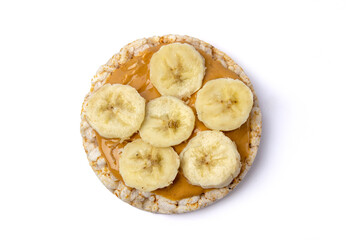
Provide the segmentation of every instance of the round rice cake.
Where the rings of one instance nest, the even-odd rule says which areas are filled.
[[[229,56],[204,41],[189,36],[171,35],[167,35],[161,37],[155,36],[155,37],[139,39],[125,46],[117,53],[105,64],[100,67],[92,80],[90,92],[86,95],[81,112],[81,123],[80,127],[83,144],[90,165],[95,173],[103,184],[120,199],[140,209],[156,213],[162,213],[166,214],[181,213],[192,211],[205,207],[224,197],[237,186],[249,170],[255,158],[259,146],[262,126],[260,110],[257,97],[250,81],[241,67],[236,64]],[[178,200],[173,200],[152,192],[146,192],[128,187],[110,171],[108,164],[102,153],[97,140],[95,131],[86,120],[84,108],[86,107],[87,101],[93,92],[105,84],[108,77],[117,69],[128,62],[135,57],[140,55],[147,49],[161,45],[173,43],[176,42],[187,43],[211,56],[213,60],[217,61],[224,67],[235,73],[241,81],[247,85],[252,91],[254,103],[249,118],[249,155],[245,158],[241,157],[241,163],[242,165],[240,173],[230,184],[222,188],[212,189],[201,194]]]

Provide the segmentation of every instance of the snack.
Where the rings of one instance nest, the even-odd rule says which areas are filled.
[[[207,206],[227,195],[241,180],[248,171],[254,160],[259,145],[261,133],[261,114],[256,95],[249,80],[241,68],[237,65],[225,54],[203,41],[188,36],[168,35],[166,36],[141,39],[127,45],[111,58],[108,63],[101,67],[93,79],[90,93],[85,97],[81,117],[81,131],[84,146],[91,167],[106,187],[122,200],[138,208],[152,212],[165,213],[179,213],[191,211]],[[94,94],[107,84],[117,84],[128,85],[134,88],[142,98],[146,100],[147,106],[153,102],[177,98],[170,106],[181,106],[192,110],[195,123],[192,127],[190,114],[180,119],[180,123],[188,121],[178,138],[178,134],[164,134],[178,128],[177,118],[167,118],[159,124],[150,122],[149,126],[163,126],[164,131],[150,133],[145,135],[136,131],[129,137],[122,137],[108,138],[96,131],[88,121],[88,104]],[[204,94],[205,98],[196,104],[198,96],[206,84],[214,80],[223,78],[242,83],[247,86],[240,89],[249,89],[247,100],[252,97],[252,104],[246,103],[238,105],[230,100],[230,105],[235,105],[233,125],[225,124],[227,130],[218,131],[210,128],[212,121],[208,115],[198,118],[198,110],[207,103],[206,96],[212,95],[212,90]],[[178,45],[190,46],[202,57],[195,61],[196,69],[200,69],[194,73],[182,65],[183,61],[181,56],[177,56],[170,67],[170,78],[161,78],[159,86],[151,75],[151,63],[154,56],[162,49],[169,49]],[[196,178],[194,174],[206,161],[196,167],[192,164],[200,161],[193,161],[198,152],[208,152],[208,168],[199,172],[216,173],[212,166],[219,166],[215,158],[223,158],[223,172],[215,177],[204,177]],[[163,153],[162,148],[169,150],[163,156],[173,156],[166,159],[171,161],[164,163],[166,167],[166,174],[161,174],[164,178],[154,182],[152,177],[156,179],[160,170],[158,161]],[[140,166],[137,170],[139,175],[143,174],[149,181],[136,181],[136,177],[130,172]],[[173,55],[167,53],[158,62],[164,62]],[[146,114],[140,129],[144,126],[152,110]],[[166,139],[159,141],[151,140],[151,135]],[[193,148],[200,142],[204,144],[197,151]],[[215,151],[209,150],[215,146],[220,146],[222,150]],[[134,155],[139,158],[137,163],[130,161]],[[180,169],[175,161],[180,154]],[[161,81],[168,79],[173,83],[169,85]],[[173,112],[164,107],[163,114]],[[189,112],[181,109],[177,107],[178,113]],[[201,65],[203,59],[204,72],[201,72]],[[155,147],[158,142],[165,147]],[[236,111],[237,106],[245,111]],[[152,175],[147,173],[152,171],[158,172]],[[164,128],[163,122],[167,122],[167,128]],[[187,75],[188,71],[196,76]],[[198,55],[191,50],[190,54]],[[166,91],[160,90],[163,86]],[[236,99],[241,99],[235,94]],[[211,107],[215,103],[209,103]]]

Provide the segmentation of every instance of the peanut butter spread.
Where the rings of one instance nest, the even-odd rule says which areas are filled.
[[[152,56],[162,45],[148,48],[138,56],[134,56],[131,60],[120,66],[107,78],[106,83],[114,84],[116,83],[127,84],[135,88],[139,93],[147,102],[153,99],[162,96],[150,82],[150,71],[149,64]],[[123,181],[118,169],[118,160],[123,147],[128,143],[140,137],[136,132],[130,139],[121,143],[118,139],[107,139],[102,137],[98,134],[95,135],[101,152],[105,159],[112,174],[121,181]],[[198,195],[210,190],[189,184],[180,170],[176,178],[172,184],[167,187],[153,191],[153,193],[157,194],[172,200],[178,200]],[[245,161],[248,157],[249,153],[250,124],[249,118],[241,127],[235,130],[224,132],[224,134],[234,141],[241,156],[242,168],[240,174],[244,170],[246,165]],[[239,79],[238,75],[225,67],[219,62],[215,60],[209,55],[199,49],[196,50],[205,58],[206,72],[203,81],[203,85],[210,80],[218,78],[228,78]],[[193,109],[196,117],[195,127],[193,132],[189,139],[180,144],[172,147],[179,154],[184,149],[190,139],[196,135],[199,131],[209,130],[203,123],[199,121],[196,115],[195,107],[196,93],[184,102]]]

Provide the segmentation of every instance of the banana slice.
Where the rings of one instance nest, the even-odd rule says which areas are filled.
[[[239,174],[241,165],[240,156],[237,150],[235,143],[233,142],[220,131],[203,131],[198,133],[195,137],[191,139],[180,155],[181,165],[184,175],[191,184],[200,186],[203,188],[220,188],[228,185]]]
[[[202,89],[198,91],[195,106],[199,120],[203,122],[205,126],[211,129],[216,130],[230,131],[240,127],[248,118],[253,105],[253,95],[250,89],[242,81],[228,78],[220,78],[207,82]]]
[[[86,118],[90,125],[102,136],[106,138],[114,138],[127,139],[140,128],[145,116],[145,101],[133,87],[127,85],[115,84],[106,84],[91,95],[85,110]]]
[[[205,61],[201,54],[192,46],[188,44],[174,43],[162,47],[153,55],[150,61],[150,81],[162,95],[168,95],[180,98],[186,98],[198,90],[202,86],[202,82],[205,72]]]
[[[165,187],[171,184],[177,175],[180,162],[178,154],[170,147],[164,148],[154,147],[140,139],[138,139],[126,145],[119,159],[119,171],[126,185],[144,191],[152,191],[156,189]]]
[[[167,147],[176,145],[189,138],[194,128],[195,120],[194,114],[191,108],[182,101],[175,97],[169,96],[162,96],[149,102],[146,107],[146,116],[139,132],[142,139],[154,146],[159,147]]]

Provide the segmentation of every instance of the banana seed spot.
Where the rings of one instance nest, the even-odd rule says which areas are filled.
[[[211,156],[208,154],[203,153],[205,154],[200,158],[199,158],[197,163],[199,167],[204,168],[210,168],[212,165]]]
[[[179,129],[179,121],[170,120],[169,122],[168,120],[168,127],[174,129],[175,131],[178,127]]]
[[[114,106],[113,105],[109,105],[106,107],[106,111],[107,110],[112,112],[114,110]]]
[[[182,84],[186,78],[184,78],[182,73],[184,72],[184,67],[181,60],[179,55],[176,55],[177,59],[178,59],[177,64],[175,67],[170,67],[168,64],[168,66],[170,69],[171,74],[176,83]]]
[[[220,102],[224,107],[224,109],[228,110],[232,110],[233,105],[238,103],[239,102],[235,99],[230,99],[228,100],[220,100]]]
[[[143,170],[144,169],[145,169],[151,172],[152,172],[155,167],[159,167],[162,160],[162,159],[161,155],[157,154],[158,155],[154,155],[150,153],[146,156],[145,166],[144,164]]]

